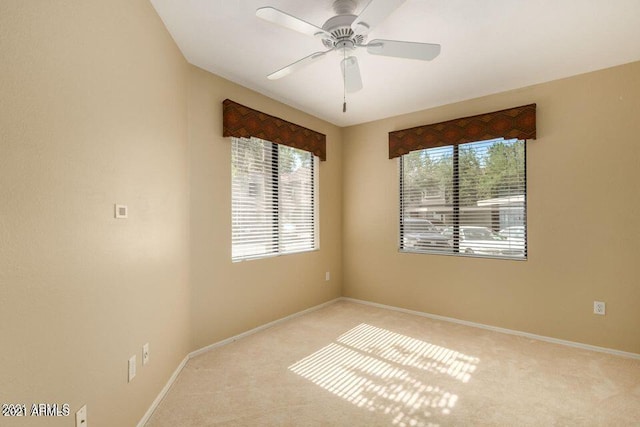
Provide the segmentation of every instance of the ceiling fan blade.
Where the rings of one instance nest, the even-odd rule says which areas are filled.
[[[368,53],[376,55],[422,60],[430,61],[440,54],[441,48],[440,44],[434,44],[414,42],[374,39],[366,45]]]
[[[385,19],[406,0],[371,0],[360,14],[350,26],[356,35],[366,34],[373,28]]]
[[[330,34],[321,28],[272,7],[263,7],[256,10],[256,16],[267,21],[299,32],[307,35],[325,38],[326,37],[331,38]]]
[[[333,51],[335,49],[329,49],[331,50],[316,52],[293,63],[275,72],[268,75],[267,78],[271,80],[275,80],[284,77],[325,56],[329,52]]]
[[[355,56],[351,56],[346,58],[341,61],[341,66],[344,79],[345,88],[348,93],[353,93],[361,90],[363,86],[360,72],[357,59]]]

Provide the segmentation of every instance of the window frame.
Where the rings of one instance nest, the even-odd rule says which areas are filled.
[[[410,154],[411,152],[398,156],[398,169],[399,193],[398,197],[399,205],[398,232],[397,236],[398,252],[412,254],[439,255],[461,257],[495,259],[501,260],[528,261],[528,191],[527,168],[527,139],[509,138],[496,138],[495,141],[510,141],[514,140],[523,142],[523,188],[524,192],[523,209],[523,224],[524,228],[523,249],[523,256],[519,257],[492,255],[460,252],[461,233],[464,226],[460,224],[460,185],[459,156],[460,146],[477,143],[487,142],[493,140],[484,140],[426,148],[414,151],[422,151],[448,147],[452,147],[452,213],[453,221],[451,225],[453,229],[452,244],[452,250],[449,252],[433,250],[414,250],[403,247],[404,215],[403,191],[404,181],[403,161],[404,155]]]
[[[272,231],[273,246],[275,250],[253,255],[234,256],[234,217],[233,212],[234,200],[233,177],[231,181],[231,259],[233,263],[309,252],[319,251],[320,247],[319,218],[319,158],[314,153],[294,147],[273,142],[253,137],[247,138],[231,137],[232,140],[258,141],[269,145],[271,157],[271,169],[266,171],[265,176],[270,172],[273,184],[272,193],[273,200],[272,219]],[[281,206],[280,195],[289,187],[281,185],[279,169],[280,155],[280,146],[305,152],[312,157],[310,166],[311,172],[311,185],[312,189],[310,193],[312,206],[312,233],[313,247],[304,249],[284,251],[281,248],[283,244],[283,226],[280,211]],[[232,141],[231,164],[233,168],[234,159],[233,154],[233,145],[236,141]]]

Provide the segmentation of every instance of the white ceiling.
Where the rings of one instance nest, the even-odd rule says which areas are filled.
[[[267,75],[313,52],[325,50],[320,40],[266,22],[254,16],[257,7],[272,6],[321,27],[326,20],[334,15],[331,0],[150,0],[186,58],[190,63],[337,125],[346,126],[437,106],[640,60],[640,0],[408,0],[368,35],[369,40],[377,38],[442,44],[442,54],[431,62],[368,55],[362,48],[357,52],[364,88],[360,92],[347,94],[348,112],[342,113],[343,87],[339,56],[332,54],[287,77],[274,81],[266,79]],[[369,1],[359,0],[356,15]]]

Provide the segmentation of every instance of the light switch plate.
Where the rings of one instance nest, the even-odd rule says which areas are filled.
[[[128,207],[125,205],[116,204],[114,210],[115,208],[115,218],[118,219],[124,219],[128,218]]]

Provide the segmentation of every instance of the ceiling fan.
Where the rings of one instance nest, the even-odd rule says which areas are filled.
[[[269,79],[275,80],[286,76],[324,57],[330,52],[338,52],[342,58],[341,65],[345,91],[351,93],[361,90],[363,86],[357,58],[354,54],[357,49],[365,49],[369,54],[429,61],[438,56],[441,49],[440,45],[436,44],[380,39],[375,39],[366,43],[368,33],[402,4],[406,0],[370,0],[361,13],[357,16],[353,14],[357,6],[356,0],[336,0],[333,4],[333,9],[336,15],[327,20],[321,28],[273,7],[261,7],[256,10],[256,15],[267,21],[320,39],[327,50],[315,52],[268,75]],[[343,104],[343,111],[346,111],[346,104]]]

